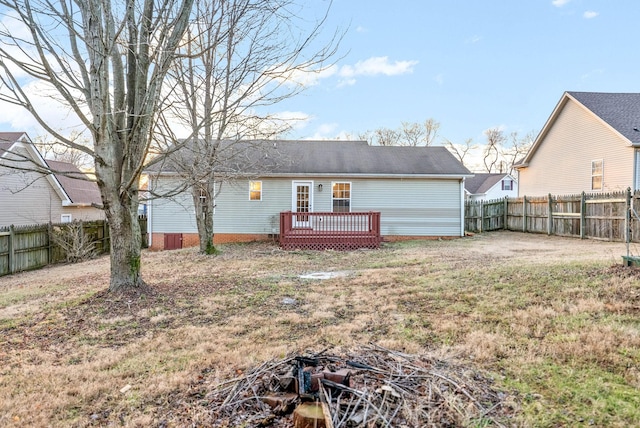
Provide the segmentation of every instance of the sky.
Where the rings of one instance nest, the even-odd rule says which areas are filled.
[[[396,129],[404,122],[422,122],[430,118],[441,123],[436,144],[448,140],[459,144],[470,138],[477,144],[485,143],[484,130],[498,127],[508,134],[515,132],[522,136],[539,132],[565,91],[622,92],[640,92],[640,0],[398,0],[394,2],[375,0],[334,0],[329,13],[326,37],[330,37],[335,27],[346,31],[334,66],[317,75],[300,95],[278,104],[277,109],[304,118],[287,137],[303,139],[353,138],[367,131],[382,127]],[[25,131],[34,136],[43,133],[27,114],[0,105],[0,131]],[[302,3],[321,11],[328,5],[327,0],[311,0]],[[61,124],[65,120],[58,108],[44,113]]]
[[[422,122],[430,117],[440,123],[439,137],[459,144],[470,138],[476,143],[485,143],[484,129],[498,127],[508,134],[515,132],[522,136],[539,132],[565,91],[622,92],[640,92],[640,0],[397,0],[393,2],[373,0],[334,0],[331,12],[331,23],[349,27],[340,46],[345,55],[339,60],[333,73],[321,78],[301,95],[284,103],[285,109],[307,115],[309,119],[295,130],[296,138],[332,138],[353,135],[381,127],[396,129],[404,122]]]

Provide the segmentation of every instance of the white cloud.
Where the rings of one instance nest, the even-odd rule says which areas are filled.
[[[31,103],[36,106],[37,111],[40,116],[49,126],[65,135],[70,134],[72,130],[83,130],[84,127],[81,121],[71,109],[66,102],[58,100],[60,96],[52,86],[42,81],[37,80],[24,84],[21,88],[28,97]],[[6,124],[13,130],[27,132],[31,138],[47,133],[40,124],[27,110],[19,107],[2,104],[3,115],[0,119],[0,124]]]
[[[596,17],[600,14],[598,12],[592,11],[585,11],[583,15],[584,18],[587,19],[591,19]]]
[[[368,31],[368,29],[362,26],[357,26],[356,28],[356,32],[361,33],[367,33]]]
[[[444,83],[444,75],[441,73],[434,77],[434,79],[438,84],[439,85],[443,85]]]
[[[473,35],[473,36],[467,39],[466,39],[465,43],[470,44],[474,44],[478,42],[482,39],[479,35]]]
[[[326,124],[322,124],[317,128],[316,133],[316,134],[323,135],[330,135],[335,132],[338,127],[338,124],[334,123],[328,123]]]
[[[338,84],[338,86],[339,88],[347,86],[353,86],[358,81],[354,78],[349,78],[347,79],[341,79]]]
[[[387,56],[383,57],[372,57],[363,61],[359,61],[353,65],[344,65],[340,67],[333,65],[322,69],[314,70],[284,70],[284,67],[273,67],[268,73],[278,80],[285,82],[292,85],[297,85],[303,87],[311,87],[319,84],[321,80],[326,79],[335,75],[340,77],[337,87],[353,86],[356,82],[355,76],[369,76],[382,75],[391,76],[412,73],[418,61],[396,61],[391,63]]]
[[[299,130],[304,129],[308,124],[311,118],[309,114],[303,112],[293,111],[283,111],[277,113],[273,115],[274,119],[286,122],[290,125],[292,129]]]
[[[557,7],[561,7],[570,2],[572,0],[554,0],[551,2],[553,6]]]
[[[357,140],[357,136],[354,136],[353,134],[343,130],[337,131],[338,127],[337,124],[330,123],[328,124],[324,124],[319,126],[314,134],[307,137],[304,139],[311,140],[343,140],[348,141],[353,140]]]
[[[285,66],[279,67],[274,67],[268,71],[272,78],[294,85],[305,87],[310,87],[319,84],[319,81],[334,75],[338,69],[336,65],[331,65],[331,66],[315,70],[285,69]]]
[[[602,75],[605,73],[605,69],[594,69],[582,75],[581,76],[581,80],[584,82]]]
[[[339,72],[340,77],[350,78],[362,75],[372,76],[382,74],[387,76],[391,76],[412,73],[415,65],[418,64],[418,61],[396,61],[390,64],[388,57],[384,56],[385,57],[372,57],[363,61],[359,61],[354,66],[350,65],[342,66]]]

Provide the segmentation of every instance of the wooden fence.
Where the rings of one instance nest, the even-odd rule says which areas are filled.
[[[489,201],[469,201],[465,203],[465,230],[472,232],[481,232],[495,230],[509,230],[572,237],[628,242],[640,242],[640,192],[632,193],[629,188],[626,192],[599,194],[588,194],[584,193],[577,195],[557,196],[508,198]]]
[[[65,261],[67,257],[63,248],[55,243],[52,234],[55,229],[63,228],[69,224],[42,224],[27,226],[12,226],[0,229],[0,276],[28,270],[38,269],[48,265]],[[92,244],[96,255],[108,253],[110,248],[109,231],[107,222],[103,220],[87,222],[80,222],[84,234]],[[145,248],[148,241],[147,234],[147,217],[139,217],[143,245]]]

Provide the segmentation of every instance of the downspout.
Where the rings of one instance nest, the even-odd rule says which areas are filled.
[[[149,197],[151,195],[153,186],[153,180],[152,175],[149,175],[147,194],[147,228],[148,244],[148,248],[151,249],[153,242],[153,238],[152,229],[153,231],[152,222],[152,207],[154,199]]]
[[[464,237],[465,217],[465,202],[464,198],[465,196],[464,192],[465,186],[464,187],[465,180],[464,176],[460,181],[460,207],[461,211],[460,218],[460,237]]]

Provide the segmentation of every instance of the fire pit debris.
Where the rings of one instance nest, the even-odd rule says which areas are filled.
[[[237,378],[219,385],[207,397],[212,406],[213,427],[245,426],[250,427],[338,428],[345,427],[402,427],[509,426],[518,406],[514,396],[492,389],[492,380],[468,368],[424,355],[418,356],[390,350],[377,345],[370,345],[338,355],[329,355],[328,350],[300,355],[291,355],[279,361],[268,361]]]

